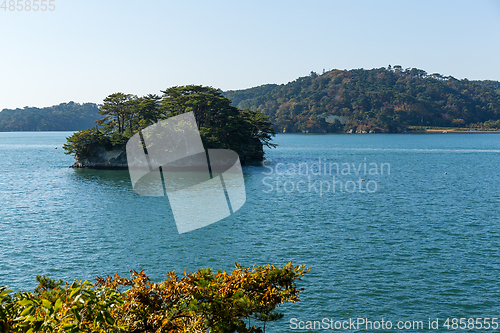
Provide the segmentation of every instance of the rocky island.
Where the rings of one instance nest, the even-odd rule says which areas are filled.
[[[84,130],[79,131],[67,138],[67,142],[63,147],[66,153],[74,156],[77,161],[70,167],[79,168],[104,169],[127,169],[127,160],[125,148],[127,141],[135,134],[145,128],[162,120],[188,112],[193,112],[196,120],[201,138],[205,149],[229,149],[235,151],[239,156],[242,164],[262,161],[264,157],[264,146],[273,147],[271,141],[274,131],[268,117],[260,112],[247,109],[240,109],[231,105],[231,100],[223,96],[221,91],[211,87],[190,85],[170,88],[162,92],[163,96],[151,95],[140,97],[120,92],[112,94],[105,98],[99,112],[104,117],[97,121],[97,126]]]

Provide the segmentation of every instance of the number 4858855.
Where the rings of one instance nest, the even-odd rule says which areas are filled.
[[[1,4],[0,9],[12,11],[39,11],[44,11],[48,10],[53,11],[55,10],[55,0],[4,0]]]

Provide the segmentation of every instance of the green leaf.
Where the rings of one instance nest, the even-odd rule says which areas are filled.
[[[107,323],[111,325],[113,325],[115,321],[113,317],[106,311],[103,311],[103,314]]]
[[[66,330],[73,328],[77,326],[75,323],[67,323],[69,324],[65,324],[61,327]]]
[[[33,301],[26,299],[24,299],[18,302],[18,304],[22,306],[32,305],[33,303]]]
[[[59,300],[58,298],[54,306],[54,311],[57,312],[62,306],[62,301],[59,297]]]
[[[25,317],[27,318],[23,321],[26,322],[33,322],[35,319],[35,317],[30,315],[31,316]]]
[[[14,291],[10,290],[5,290],[1,292],[0,291],[0,296],[2,296],[2,297]]]
[[[51,302],[45,299],[42,299],[42,306],[50,310],[51,308],[52,310],[52,306]]]
[[[79,287],[74,289],[73,288],[72,292],[71,292],[69,297],[72,298],[73,298],[73,296],[79,292],[80,292],[81,289]]]
[[[33,306],[30,306],[26,308],[22,311],[21,316],[23,316],[23,317],[29,314],[33,308]]]

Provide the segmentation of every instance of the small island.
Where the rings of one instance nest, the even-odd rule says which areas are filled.
[[[78,168],[107,169],[127,169],[126,144],[130,138],[141,130],[162,120],[188,112],[193,112],[196,120],[201,138],[205,149],[229,149],[235,151],[239,156],[242,164],[262,161],[264,157],[264,146],[275,147],[271,140],[275,133],[267,116],[260,112],[247,109],[241,109],[231,105],[231,100],[223,96],[221,91],[212,87],[190,85],[172,87],[162,92],[162,96],[151,94],[141,97],[120,92],[112,94],[105,98],[99,112],[104,117],[96,121],[96,126],[85,130],[81,130],[67,138],[67,142],[63,147],[66,153],[74,156],[76,161],[71,167]]]

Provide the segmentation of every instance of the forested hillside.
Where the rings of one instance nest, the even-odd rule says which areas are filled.
[[[95,126],[94,121],[101,118],[99,111],[98,105],[94,103],[86,103],[82,104],[71,102],[63,103],[50,107],[41,108],[31,107],[26,107],[22,109],[18,108],[14,110],[6,109],[0,112],[0,131],[72,131],[89,128]]]
[[[423,70],[413,68],[403,69],[400,65],[389,68],[345,70],[333,70],[320,75],[313,72],[307,77],[302,77],[285,85],[268,85],[237,91],[228,91],[223,94],[232,100],[235,106],[260,111],[268,115],[276,130],[283,132],[399,132],[410,126],[424,126],[487,129],[500,128],[500,81],[480,81],[458,80],[450,76],[443,76],[439,74],[428,74]]]
[[[232,100],[232,105],[242,109],[259,110],[268,116],[275,129],[280,132],[401,132],[407,128],[424,127],[453,127],[467,129],[500,129],[500,82],[488,80],[482,81],[458,80],[451,76],[443,76],[437,73],[429,74],[423,70],[414,68],[403,69],[400,65],[388,68],[345,70],[333,70],[320,75],[313,72],[309,75],[283,85],[268,84],[243,90],[223,92],[224,96]],[[70,102],[44,108],[4,109],[0,114],[0,131],[48,131],[85,129],[95,126],[94,121],[101,118],[97,104],[91,103],[81,104]]]

